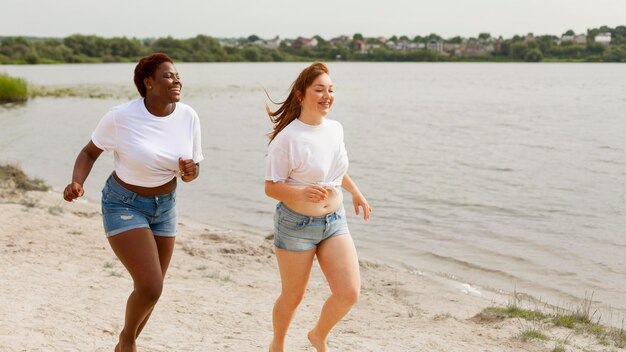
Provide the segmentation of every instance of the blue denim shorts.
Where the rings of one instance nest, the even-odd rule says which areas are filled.
[[[102,209],[104,229],[107,237],[113,236],[129,230],[140,228],[149,228],[155,236],[175,237],[176,233],[177,218],[176,213],[176,196],[175,191],[167,194],[149,197],[140,195],[125,188],[117,182],[112,175],[107,180],[102,192]]]
[[[323,216],[305,216],[290,209],[280,202],[278,202],[274,216],[274,243],[277,248],[283,249],[289,251],[305,251],[313,249],[324,240],[337,235],[349,234],[349,231],[345,214],[345,210],[343,206],[333,212]]]

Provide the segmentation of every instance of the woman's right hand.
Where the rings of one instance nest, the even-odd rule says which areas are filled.
[[[71,202],[71,201],[84,195],[84,190],[82,185],[76,182],[71,182],[73,183],[68,184],[65,189],[63,193],[63,197],[65,201]]]
[[[328,196],[328,191],[325,187],[315,184],[311,184],[302,190],[302,196],[304,201],[309,202],[318,203],[325,200]]]

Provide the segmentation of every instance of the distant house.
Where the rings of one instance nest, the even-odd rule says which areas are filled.
[[[383,45],[379,43],[372,43],[370,44],[366,43],[365,46],[365,51],[369,53],[371,53],[375,50],[380,48]]]
[[[433,40],[431,40],[427,42],[426,47],[428,50],[440,53],[444,52],[443,51],[443,41]]]
[[[456,43],[444,43],[443,46],[443,51],[450,54],[456,54],[460,51],[462,44]]]
[[[269,40],[264,40],[262,46],[263,46],[270,49],[275,49],[279,48],[281,43],[281,40],[278,35],[274,38]]]
[[[586,45],[587,43],[587,36],[584,34],[578,34],[580,35],[575,35],[574,39],[574,43],[581,45]]]
[[[318,42],[316,38],[305,38],[299,37],[293,42],[293,46],[295,49],[308,48],[312,48],[317,46]]]
[[[329,42],[329,44],[333,47],[343,46],[346,47],[350,45],[351,41],[351,39],[347,36],[343,35],[335,38],[332,38]]]
[[[594,37],[594,41],[598,43],[600,43],[604,45],[609,46],[611,41],[611,33],[609,32],[603,32],[605,33],[600,33]]]
[[[583,34],[578,34],[580,35],[563,35],[561,38],[561,43],[566,42],[572,42],[579,45],[586,45],[587,41],[587,37]]]
[[[238,39],[228,38],[221,38],[223,39],[218,39],[222,47],[238,47],[239,45],[239,41]]]
[[[493,53],[495,49],[493,44],[489,44],[485,45],[480,42],[476,40],[469,40],[461,45],[460,51],[463,56],[470,57],[485,57],[489,56]]]
[[[353,49],[358,52],[363,53],[367,52],[366,51],[366,46],[364,41],[362,40],[354,40],[353,43]]]

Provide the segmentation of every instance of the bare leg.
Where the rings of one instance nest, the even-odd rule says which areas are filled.
[[[358,299],[360,288],[360,280],[359,265],[356,250],[351,236],[347,234],[329,238],[321,243],[318,247],[317,252],[318,261],[331,289],[331,295],[324,304],[317,324],[308,334],[308,338],[318,352],[326,352],[328,335],[333,327],[346,315]]]
[[[174,248],[175,241],[175,237],[154,236],[155,241],[157,245],[158,254],[163,278],[164,279],[171,260]],[[154,306],[140,324],[137,330],[136,339],[140,334],[151,315],[154,308]]]
[[[148,229],[135,229],[107,238],[114,252],[129,272],[134,282],[134,289],[127,301],[124,327],[120,335],[120,339],[115,351],[122,352],[136,352],[136,338],[139,326],[151,311],[161,295],[163,284],[163,277],[157,245],[152,232]]]
[[[315,254],[315,249],[302,252],[292,252],[276,248],[276,253],[281,279],[281,293],[275,303],[273,310],[273,324],[274,334],[269,350],[272,352],[283,352],[285,339],[287,330],[304,295],[309,279],[314,256]]]

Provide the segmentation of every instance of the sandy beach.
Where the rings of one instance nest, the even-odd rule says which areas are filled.
[[[0,307],[0,351],[112,351],[122,326],[125,301],[133,284],[127,272],[113,254],[103,233],[99,204],[83,202],[66,203],[58,192],[18,191],[10,180],[0,184],[0,259]],[[175,253],[166,278],[164,292],[149,323],[138,341],[139,351],[266,351],[271,338],[271,313],[273,302],[279,292],[279,279],[271,242],[264,233],[257,236],[201,226],[181,215]],[[543,331],[551,340],[523,342],[518,335],[532,323],[515,319],[488,321],[474,317],[486,307],[506,305],[510,297],[486,291],[437,276],[408,271],[361,258],[362,290],[360,301],[330,336],[330,351],[553,351],[559,341],[566,341],[566,351],[612,351],[611,347],[600,345],[584,335],[571,336],[571,330],[551,327]],[[314,323],[323,301],[330,293],[319,268],[315,263],[309,289],[288,334],[287,351],[313,351],[306,338],[306,332]]]

